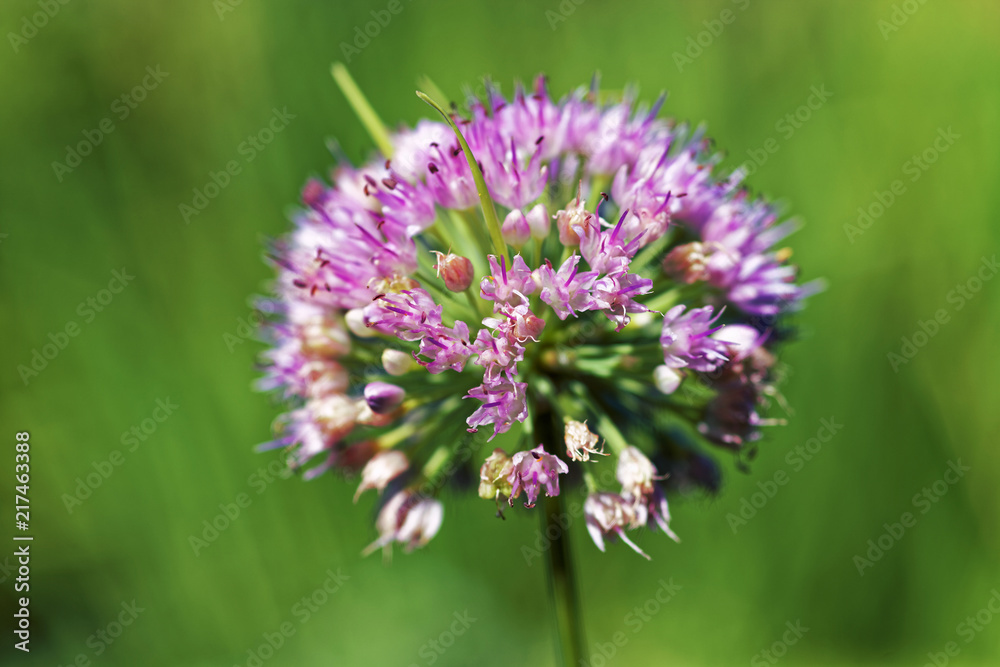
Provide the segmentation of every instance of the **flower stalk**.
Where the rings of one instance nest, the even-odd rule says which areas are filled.
[[[546,497],[541,518],[543,534],[551,540],[548,555],[547,574],[556,623],[557,643],[564,667],[576,667],[584,663],[586,657],[583,627],[570,541],[565,525],[566,509],[562,494],[551,497]],[[533,422],[536,437],[545,442],[558,442],[559,438],[553,427],[553,414],[546,411],[537,415]]]

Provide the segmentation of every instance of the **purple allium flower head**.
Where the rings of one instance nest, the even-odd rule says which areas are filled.
[[[393,376],[400,376],[404,375],[414,368],[414,361],[411,355],[401,350],[387,348],[382,352],[381,359],[383,367],[388,375]]]
[[[505,218],[501,228],[504,241],[516,248],[522,247],[531,237],[531,227],[525,214],[519,209],[512,209]]]
[[[288,404],[266,449],[281,448],[290,466],[310,479],[327,471],[362,474],[359,490],[393,488],[377,518],[379,537],[368,551],[397,542],[420,547],[438,531],[444,513],[437,494],[468,459],[467,447],[480,448],[480,495],[498,502],[525,494],[531,507],[541,494],[560,494],[559,477],[577,463],[590,492],[585,506],[588,528],[600,549],[608,537],[626,538],[624,532],[644,525],[672,534],[661,465],[671,491],[719,485],[707,448],[739,449],[761,437],[770,398],[778,399],[776,347],[794,333],[786,320],[817,287],[798,284],[789,248],[778,247],[798,224],[783,220],[774,206],[747,193],[741,171],[723,173],[704,133],[658,117],[662,97],[649,107],[638,106],[634,89],[607,102],[596,81],[559,99],[551,95],[540,76],[529,90],[519,85],[508,100],[491,84],[483,99],[472,99],[465,110],[377,136],[383,151],[358,165],[340,164],[329,183],[307,181],[292,231],[268,249],[277,273],[273,296],[260,302],[268,350],[263,353],[261,387]],[[544,439],[557,440],[552,424],[565,424],[565,443],[550,441],[510,456],[482,444],[497,437],[508,450]],[[615,465],[621,490],[601,489],[590,472]],[[693,442],[676,443],[676,422],[687,422]],[[665,419],[648,420],[646,410],[664,414]],[[597,457],[607,448],[618,463]],[[550,452],[565,445],[566,461]]]
[[[535,505],[538,497],[543,490],[547,496],[557,496],[559,492],[559,485],[558,474],[566,474],[569,470],[567,464],[556,456],[546,452],[544,446],[540,444],[534,449],[515,453],[512,458],[512,469],[508,475],[508,480],[512,486],[509,502],[513,506],[513,500],[518,497],[523,489],[527,499],[524,506],[531,508]]]

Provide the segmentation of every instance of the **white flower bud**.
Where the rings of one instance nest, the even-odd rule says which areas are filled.
[[[345,321],[349,330],[355,335],[361,338],[370,338],[376,336],[376,332],[366,326],[364,314],[362,308],[356,308],[347,311],[345,315]]]
[[[412,357],[409,353],[400,350],[392,349],[385,349],[382,354],[381,360],[384,368],[389,375],[396,376],[401,376],[413,369],[416,365]]]
[[[677,370],[665,365],[659,365],[654,370],[653,375],[655,387],[665,394],[672,394],[679,386],[682,380],[682,376]]]

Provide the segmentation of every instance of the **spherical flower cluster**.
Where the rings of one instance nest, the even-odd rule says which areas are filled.
[[[540,78],[531,92],[518,88],[510,101],[493,91],[441,122],[425,120],[389,135],[390,149],[360,167],[340,165],[329,185],[307,182],[293,233],[272,247],[277,280],[267,311],[279,314],[269,323],[262,389],[278,390],[291,407],[276,423],[275,447],[284,447],[290,464],[311,478],[329,469],[361,474],[358,494],[373,488],[382,500],[373,550],[399,541],[409,549],[427,543],[443,523],[442,491],[451,477],[481,462],[479,496],[511,506],[523,493],[526,508],[560,492],[560,476],[587,482],[586,523],[601,550],[607,537],[620,538],[645,555],[624,533],[644,525],[671,535],[665,489],[716,486],[718,474],[705,446],[716,445],[738,450],[759,437],[767,398],[774,395],[774,346],[789,335],[784,320],[813,288],[796,284],[789,251],[774,246],[794,228],[771,205],[742,189],[739,170],[723,178],[702,134],[657,117],[661,99],[652,109],[634,108],[632,95],[604,104],[595,86],[555,101]],[[595,470],[615,464],[620,490],[601,488]],[[516,450],[512,455],[484,443],[497,437]]]

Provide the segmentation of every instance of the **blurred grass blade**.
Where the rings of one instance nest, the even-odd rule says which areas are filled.
[[[353,79],[345,66],[341,63],[335,62],[331,67],[332,76],[367,131],[382,153],[388,158],[392,157],[393,149],[386,127]]]

